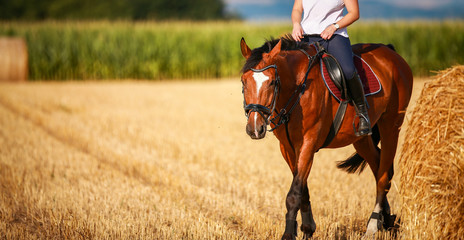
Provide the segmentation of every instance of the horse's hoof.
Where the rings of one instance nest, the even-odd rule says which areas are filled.
[[[296,220],[291,220],[287,219],[286,222],[286,226],[285,231],[282,237],[282,240],[295,240],[297,235],[297,228],[298,224]]]
[[[375,233],[380,230],[382,229],[384,223],[384,219],[382,214],[374,212],[373,212],[370,217],[368,223],[366,232],[363,238],[364,239],[369,239],[373,238]]]
[[[296,240],[296,236],[295,235],[286,233],[286,234],[283,235],[281,239],[284,240]]]
[[[306,225],[302,224],[300,229],[303,233],[303,240],[305,240],[310,239],[315,231],[315,226],[312,227],[311,225]]]
[[[367,229],[365,235],[364,233],[363,239],[373,239],[375,234],[379,231],[378,230],[377,227],[370,227],[373,225],[369,224]]]
[[[367,231],[361,239],[364,240],[374,240],[375,238],[375,233],[367,233]]]
[[[398,226],[395,225],[396,215],[384,214],[384,218],[383,227],[385,230],[389,230],[393,228],[397,228]]]
[[[313,233],[303,233],[303,238],[301,239],[305,240],[308,240],[312,237]]]

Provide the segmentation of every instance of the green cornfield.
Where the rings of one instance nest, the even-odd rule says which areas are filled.
[[[93,22],[83,21],[55,22],[48,21],[44,22],[0,22],[0,36],[12,36],[25,38],[28,46],[29,60],[29,79],[34,80],[138,79],[160,80],[171,79],[196,79],[232,77],[239,76],[243,58],[240,52],[239,42],[243,36],[252,48],[261,46],[264,40],[291,32],[291,24],[253,24],[242,22],[133,22],[125,21],[115,22],[103,21]],[[455,65],[464,63],[464,21],[452,20],[440,22],[436,21],[417,21],[413,22],[399,21],[387,22],[383,21],[357,22],[349,28],[352,43],[368,42],[393,44],[398,52],[407,60],[416,76],[429,76],[435,71]]]

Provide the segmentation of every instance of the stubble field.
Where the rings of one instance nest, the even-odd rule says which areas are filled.
[[[278,149],[278,141],[270,133],[264,140],[253,141],[246,135],[240,81],[233,79],[216,81],[140,82],[41,82],[0,85],[0,239],[7,239],[279,239],[284,229],[285,198],[292,179],[291,174]],[[335,150],[322,150],[317,154],[309,179],[310,196],[317,225],[314,239],[359,239],[362,235],[375,202],[375,180],[369,170],[359,175],[350,175],[336,169],[336,160],[343,160],[353,152],[352,146]],[[389,198],[394,214],[399,212],[401,203],[398,194],[400,169],[394,178]],[[416,80],[411,110],[425,80]],[[386,239],[393,238],[387,233],[382,233]]]

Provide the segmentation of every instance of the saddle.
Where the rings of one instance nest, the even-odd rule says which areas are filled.
[[[321,57],[322,61],[320,61],[322,77],[326,86],[331,94],[340,104],[335,115],[330,131],[322,147],[321,148],[327,147],[337,134],[341,126],[349,102],[351,102],[350,95],[347,89],[346,80],[338,61],[331,55],[326,52]],[[379,80],[368,64],[361,57],[354,55],[353,59],[354,63],[363,85],[365,96],[372,95],[381,92],[381,85]]]
[[[322,76],[327,88],[337,101],[340,102],[347,100],[350,100],[348,91],[346,85],[346,81],[344,77],[343,73],[337,60],[331,55],[325,52],[322,57],[321,68]],[[364,89],[365,96],[368,96],[376,94],[380,92],[382,88],[380,82],[378,78],[371,68],[367,62],[358,55],[354,55],[353,59],[354,63],[363,85]]]
[[[349,100],[348,90],[347,89],[346,84],[346,80],[342,71],[342,69],[340,65],[336,59],[332,55],[328,53],[323,53],[321,60],[322,58],[321,65],[323,74],[323,78],[328,78],[326,77],[328,76],[331,81],[332,84],[338,89],[340,98],[347,100]],[[324,79],[325,82],[329,89],[330,91],[331,89],[326,80],[327,79]],[[336,99],[339,101],[340,103],[340,99]]]

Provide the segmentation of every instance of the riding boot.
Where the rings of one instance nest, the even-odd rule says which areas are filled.
[[[358,128],[357,131],[353,121],[353,126],[356,137],[357,136],[371,135],[372,133],[368,112],[367,104],[366,99],[364,95],[364,90],[359,76],[356,72],[351,79],[347,79],[347,86],[354,104],[356,112],[356,116],[359,120]]]

